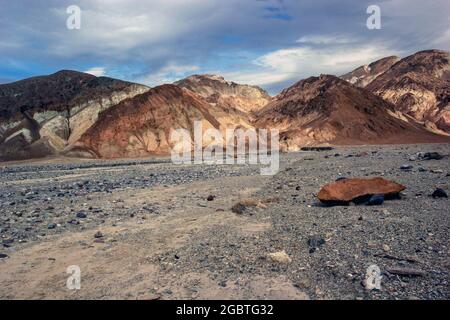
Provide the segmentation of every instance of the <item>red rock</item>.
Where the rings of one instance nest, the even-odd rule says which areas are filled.
[[[407,188],[402,185],[379,177],[376,178],[368,179],[360,179],[358,178],[341,180],[324,186],[320,191],[318,195],[319,200],[325,203],[338,202],[349,202],[355,199],[381,193],[387,197],[396,195]]]
[[[427,130],[415,120],[397,116],[394,105],[386,101],[362,88],[356,87],[343,80],[331,75],[322,75],[318,77],[312,77],[303,80],[284,90],[280,94],[273,98],[267,106],[256,112],[254,126],[261,128],[274,128],[280,130],[280,146],[283,151],[298,151],[303,147],[327,144],[334,145],[388,144],[439,142],[450,142],[450,137],[434,134]]]

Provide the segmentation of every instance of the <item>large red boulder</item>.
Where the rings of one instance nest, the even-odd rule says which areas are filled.
[[[324,203],[345,203],[369,197],[373,195],[383,194],[387,198],[397,196],[402,191],[406,189],[406,187],[397,183],[385,179],[380,177],[368,179],[357,178],[346,179],[325,185],[320,191],[318,195],[319,200]]]

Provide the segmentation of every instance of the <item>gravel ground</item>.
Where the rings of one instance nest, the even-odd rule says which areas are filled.
[[[64,298],[75,299],[108,298],[145,299],[263,298],[312,299],[449,299],[449,198],[434,199],[430,195],[438,187],[450,192],[450,162],[448,158],[440,160],[415,160],[417,152],[438,152],[450,155],[450,145],[409,145],[398,146],[339,147],[331,151],[282,154],[280,172],[272,177],[261,177],[257,166],[222,166],[196,165],[176,166],[163,159],[148,161],[107,161],[97,162],[6,165],[0,168],[0,232],[2,243],[0,265],[0,298]],[[382,176],[407,186],[400,199],[388,201],[379,206],[358,205],[326,207],[317,202],[316,195],[322,186],[341,177],[369,177]],[[65,265],[76,259],[84,259],[88,269],[85,273],[89,279],[100,279],[95,286],[87,284],[81,292],[71,293],[64,291]],[[376,264],[381,270],[381,290],[368,290],[363,286],[367,268]],[[242,214],[231,212],[232,205],[245,198],[255,199],[256,206],[244,206]],[[97,266],[111,263],[116,274],[105,273],[101,278]],[[40,281],[29,284],[23,273],[41,272]],[[396,268],[418,271],[419,276],[403,276],[391,271]],[[285,259],[271,259],[268,254],[283,251]],[[77,253],[77,257],[68,258],[68,251]],[[412,165],[410,170],[402,170],[401,165]]]

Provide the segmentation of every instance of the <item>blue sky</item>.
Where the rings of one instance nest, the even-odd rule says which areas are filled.
[[[362,0],[318,0],[310,1],[288,0],[80,0],[14,1],[0,0],[0,84],[33,76],[52,73],[62,69],[71,69],[143,83],[152,86],[171,82],[191,74],[204,73],[223,74],[227,80],[258,85],[274,94],[284,87],[309,76],[324,73],[339,75],[361,65],[389,55],[405,56],[420,50],[432,48],[450,50],[450,2],[446,0],[421,1],[407,0],[368,1]],[[81,30],[66,29],[66,7],[77,4],[81,9]],[[370,30],[366,27],[367,7],[374,4],[381,8],[382,29]]]

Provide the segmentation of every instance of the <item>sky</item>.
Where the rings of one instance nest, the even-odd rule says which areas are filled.
[[[14,0],[0,0],[0,83],[7,83],[33,76],[50,74],[62,69],[78,70],[100,76],[107,76],[154,86],[175,81],[193,74],[220,74],[230,81],[261,86],[272,94],[302,79],[324,73],[340,75],[385,56],[396,55],[403,57],[418,51],[429,49],[450,50],[450,0],[389,0],[381,1],[349,0],[93,0]],[[381,11],[381,29],[368,29],[366,23],[370,15],[366,9],[371,5],[378,5]],[[81,9],[80,29],[68,29],[66,23],[70,15],[66,9],[74,4]]]

